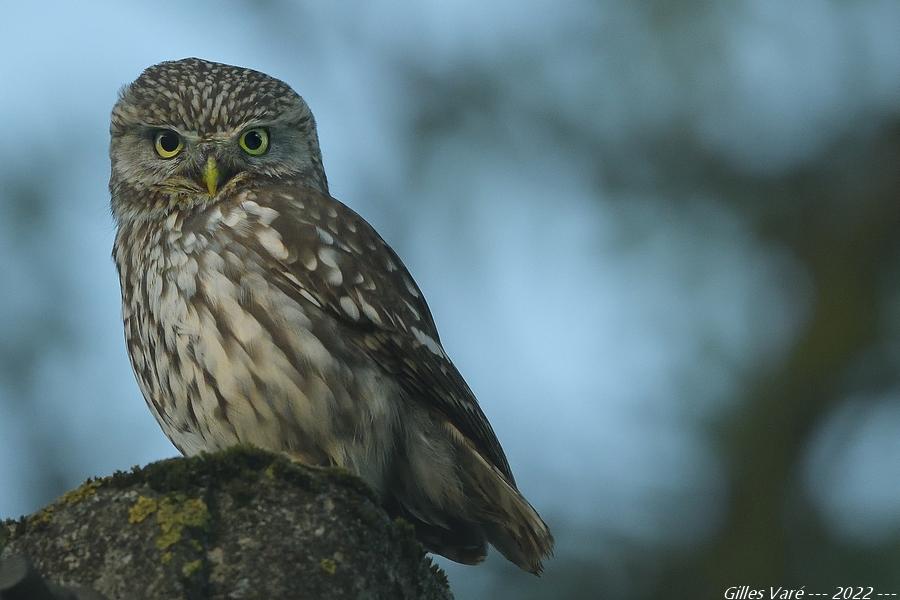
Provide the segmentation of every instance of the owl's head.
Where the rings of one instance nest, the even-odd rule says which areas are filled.
[[[111,189],[113,212],[118,221],[160,218],[169,211],[211,204],[240,187],[260,181],[293,180],[325,192],[327,188],[313,116],[304,100],[285,83],[258,71],[192,58],[158,64],[147,69],[132,83],[123,88],[112,112],[110,131]]]

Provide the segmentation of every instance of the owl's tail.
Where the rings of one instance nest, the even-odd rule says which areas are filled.
[[[467,466],[461,470],[463,488],[469,499],[470,517],[477,522],[489,542],[509,560],[524,570],[540,575],[543,569],[542,560],[552,556],[554,541],[548,527],[537,512],[512,483],[503,474],[498,468],[487,461],[474,449],[468,447]]]
[[[475,449],[469,440],[448,424],[449,438],[438,435],[412,436],[408,441],[406,456],[411,460],[402,471],[397,490],[388,506],[390,511],[412,523],[421,542],[431,551],[465,564],[476,564],[485,559],[487,541],[508,559],[524,570],[537,574],[542,572],[542,560],[552,554],[553,538],[547,526],[535,510],[517,489],[513,481]]]

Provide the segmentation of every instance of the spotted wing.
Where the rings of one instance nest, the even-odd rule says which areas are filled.
[[[483,456],[501,470],[510,483],[515,485],[507,460],[494,432],[468,386],[443,349],[430,311],[420,290],[397,255],[365,220],[337,200],[307,188],[278,187],[265,190],[265,203],[279,214],[270,225],[280,234],[287,253],[276,275],[290,292],[317,306],[341,322],[359,346],[381,367],[396,378],[410,397],[428,402],[470,440]]]

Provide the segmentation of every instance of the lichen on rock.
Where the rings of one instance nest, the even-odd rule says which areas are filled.
[[[236,448],[221,453],[167,460],[105,478],[91,480],[30,517],[0,524],[0,557],[25,552],[49,580],[90,586],[113,600],[140,597],[147,600],[189,598],[406,598],[445,599],[451,597],[444,575],[425,554],[408,525],[390,520],[366,485],[348,472],[334,469],[311,469],[258,449]]]

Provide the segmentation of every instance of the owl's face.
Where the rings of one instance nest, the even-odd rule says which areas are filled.
[[[173,210],[185,210],[214,203],[240,187],[262,180],[296,180],[324,192],[327,188],[313,117],[304,100],[284,83],[257,71],[190,58],[156,65],[145,70],[136,81],[124,88],[113,110],[111,122],[111,173],[110,186],[113,212],[118,221],[162,219]]]

